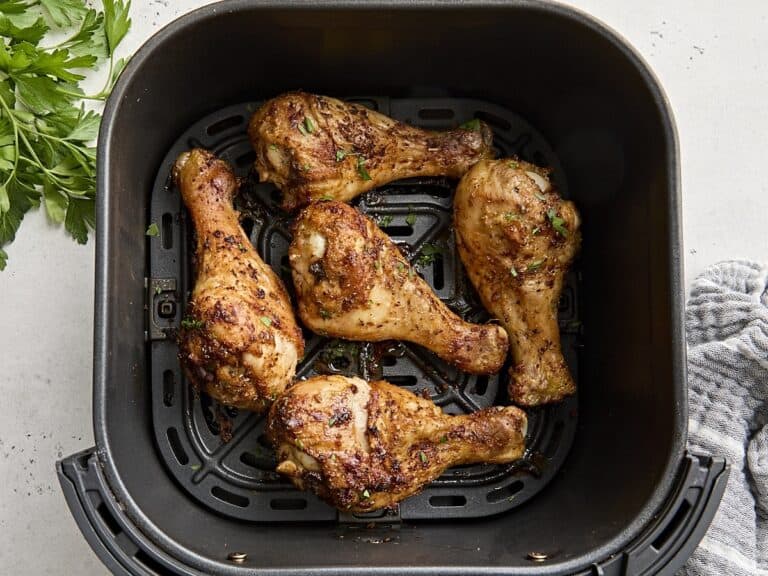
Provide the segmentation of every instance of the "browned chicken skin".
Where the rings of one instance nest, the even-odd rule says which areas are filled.
[[[255,165],[262,181],[274,182],[283,192],[283,209],[292,210],[322,198],[347,201],[368,190],[394,180],[408,177],[441,175],[459,178],[479,159],[491,157],[492,132],[487,125],[479,121],[472,122],[472,129],[458,129],[446,132],[427,131],[404,124],[360,105],[343,102],[333,98],[293,91],[277,97],[265,103],[252,117],[249,127],[249,135],[257,156]]]
[[[562,356],[557,318],[557,307],[565,275],[580,244],[579,217],[573,202],[563,200],[550,184],[547,171],[516,159],[480,161],[460,181],[454,200],[454,221],[459,252],[469,276],[488,312],[500,319],[509,335],[514,364],[510,372],[510,394],[513,401],[521,405],[532,406],[559,400],[575,392],[575,383]]]
[[[174,168],[174,178],[189,211],[196,230],[197,279],[179,335],[180,361],[191,382],[225,404],[255,411],[264,411],[293,378],[297,361],[303,354],[304,343],[284,287],[272,269],[263,262],[240,226],[232,201],[237,188],[237,180],[229,165],[205,150],[196,149],[179,156]]]
[[[270,411],[267,432],[278,453],[278,472],[288,476],[298,488],[311,490],[336,507],[357,512],[369,511],[392,505],[417,492],[451,466],[481,462],[506,463],[520,458],[523,454],[527,422],[525,414],[515,407],[496,407],[461,416],[448,416],[430,401],[384,381],[366,382],[360,379],[334,375],[316,377],[294,384],[276,402]]]
[[[297,297],[299,314],[305,325],[317,333],[354,340],[377,341],[400,339],[422,345],[468,373],[494,373],[502,368],[508,349],[508,338],[503,328],[494,324],[477,325],[466,322],[450,310],[434,293],[432,289],[415,271],[391,239],[370,219],[351,206],[338,202],[329,201],[312,204],[302,211],[295,225],[289,256]]]

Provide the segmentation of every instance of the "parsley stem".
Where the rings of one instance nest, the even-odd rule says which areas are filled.
[[[17,122],[15,118],[4,99],[0,95],[0,104],[12,125],[14,132],[14,147],[15,151],[14,164],[13,168],[4,182],[2,187],[6,187],[16,175],[19,158],[19,132]]]

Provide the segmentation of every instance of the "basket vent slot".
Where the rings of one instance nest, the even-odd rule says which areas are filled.
[[[445,286],[444,263],[442,255],[436,254],[433,261],[433,287],[437,290],[442,290]]]
[[[473,390],[475,395],[482,396],[486,393],[488,388],[489,380],[488,376],[478,376],[476,380],[475,385]]]
[[[387,234],[392,237],[408,237],[412,236],[414,231],[413,227],[406,225],[391,225],[383,228],[383,231]]]
[[[407,387],[416,385],[418,381],[417,377],[413,375],[394,375],[386,377],[390,383],[398,386],[402,386]]]
[[[169,569],[150,556],[142,550],[140,550],[134,555],[134,559],[145,567],[148,573],[157,576],[176,576],[177,573]]]
[[[187,465],[189,462],[189,458],[182,445],[177,429],[173,427],[167,429],[167,438],[172,451],[177,461],[182,465]]]
[[[235,115],[223,119],[209,126],[206,130],[208,135],[213,136],[222,133],[243,123],[244,117],[239,115]]]
[[[268,457],[250,452],[243,452],[240,456],[240,461],[247,466],[260,470],[269,471],[274,470],[275,464],[275,459],[272,457]]]
[[[672,519],[651,544],[654,549],[658,551],[662,550],[669,540],[677,531],[687,516],[691,506],[690,502],[687,500],[683,500],[680,505],[680,506]]]
[[[433,507],[462,507],[466,505],[467,501],[466,497],[463,495],[458,494],[454,495],[437,495],[429,498],[429,504]]]
[[[175,376],[172,370],[168,369],[163,372],[163,404],[167,407],[173,406],[174,400],[175,380]]]
[[[220,500],[241,508],[247,508],[250,502],[248,498],[234,493],[217,486],[213,486],[211,490],[212,495]]]
[[[164,249],[169,250],[173,248],[173,218],[172,214],[168,213],[164,213],[162,217],[162,245]]]
[[[521,491],[525,484],[522,481],[518,480],[500,489],[489,492],[486,496],[486,501],[493,503],[499,502],[513,498],[517,493]]]
[[[475,111],[474,117],[479,119],[487,123],[493,127],[498,128],[505,131],[509,131],[512,127],[512,126],[507,120],[496,115],[490,112],[484,111]]]
[[[115,536],[121,533],[122,529],[103,501],[98,504],[96,508],[97,512],[111,533],[111,534]]]

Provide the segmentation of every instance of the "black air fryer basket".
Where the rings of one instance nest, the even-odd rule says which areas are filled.
[[[628,575],[674,574],[700,541],[720,501],[728,473],[724,460],[685,453],[687,417],[677,141],[671,114],[656,79],[630,47],[605,26],[569,8],[541,2],[315,2],[230,0],[194,11],[156,34],[133,58],[108,102],[99,139],[94,415],[96,447],[59,462],[59,476],[72,513],[97,554],[116,575],[216,574],[443,574]],[[245,182],[237,202],[252,243],[291,288],[287,259],[291,217],[279,210],[279,191],[255,180],[245,128],[250,115],[266,98],[298,88],[348,99],[424,128],[447,129],[477,117],[493,126],[497,156],[515,155],[550,168],[561,193],[575,201],[584,219],[582,254],[567,280],[559,312],[564,352],[579,385],[578,398],[530,411],[527,449],[523,460],[506,466],[479,465],[454,468],[393,510],[356,516],[336,511],[308,493],[299,492],[274,472],[274,455],[263,437],[264,418],[223,406],[192,391],[179,369],[174,339],[192,283],[190,222],[168,172],[177,153],[194,146],[207,147],[232,163]],[[487,320],[456,255],[451,224],[454,181],[437,177],[399,181],[362,195],[354,204],[379,222],[417,266],[418,271],[453,310],[471,321]],[[320,338],[306,330],[307,352],[298,370],[300,378],[318,372],[381,378],[430,397],[448,413],[464,413],[507,401],[505,376],[480,377],[463,374],[420,347],[401,343],[358,344]],[[144,236],[151,221],[159,225],[159,237]]]

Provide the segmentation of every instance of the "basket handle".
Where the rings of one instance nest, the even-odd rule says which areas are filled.
[[[692,554],[705,534],[718,508],[727,484],[730,467],[723,458],[686,453],[683,458],[678,482],[661,510],[645,531],[622,553],[603,563],[593,565],[591,571],[584,574],[596,576],[674,576]]]
[[[729,468],[724,459],[686,453],[681,464],[679,479],[671,495],[657,517],[639,537],[623,552],[604,562],[594,565],[579,576],[673,576],[691,555],[707,531],[722,498],[729,474]],[[164,558],[153,550],[144,551],[128,534],[130,520],[115,508],[116,503],[105,490],[106,483],[101,475],[94,447],[57,462],[57,473],[68,505],[85,538],[102,562],[117,576],[148,576],[159,572],[189,576],[200,575],[197,571],[176,561]]]

